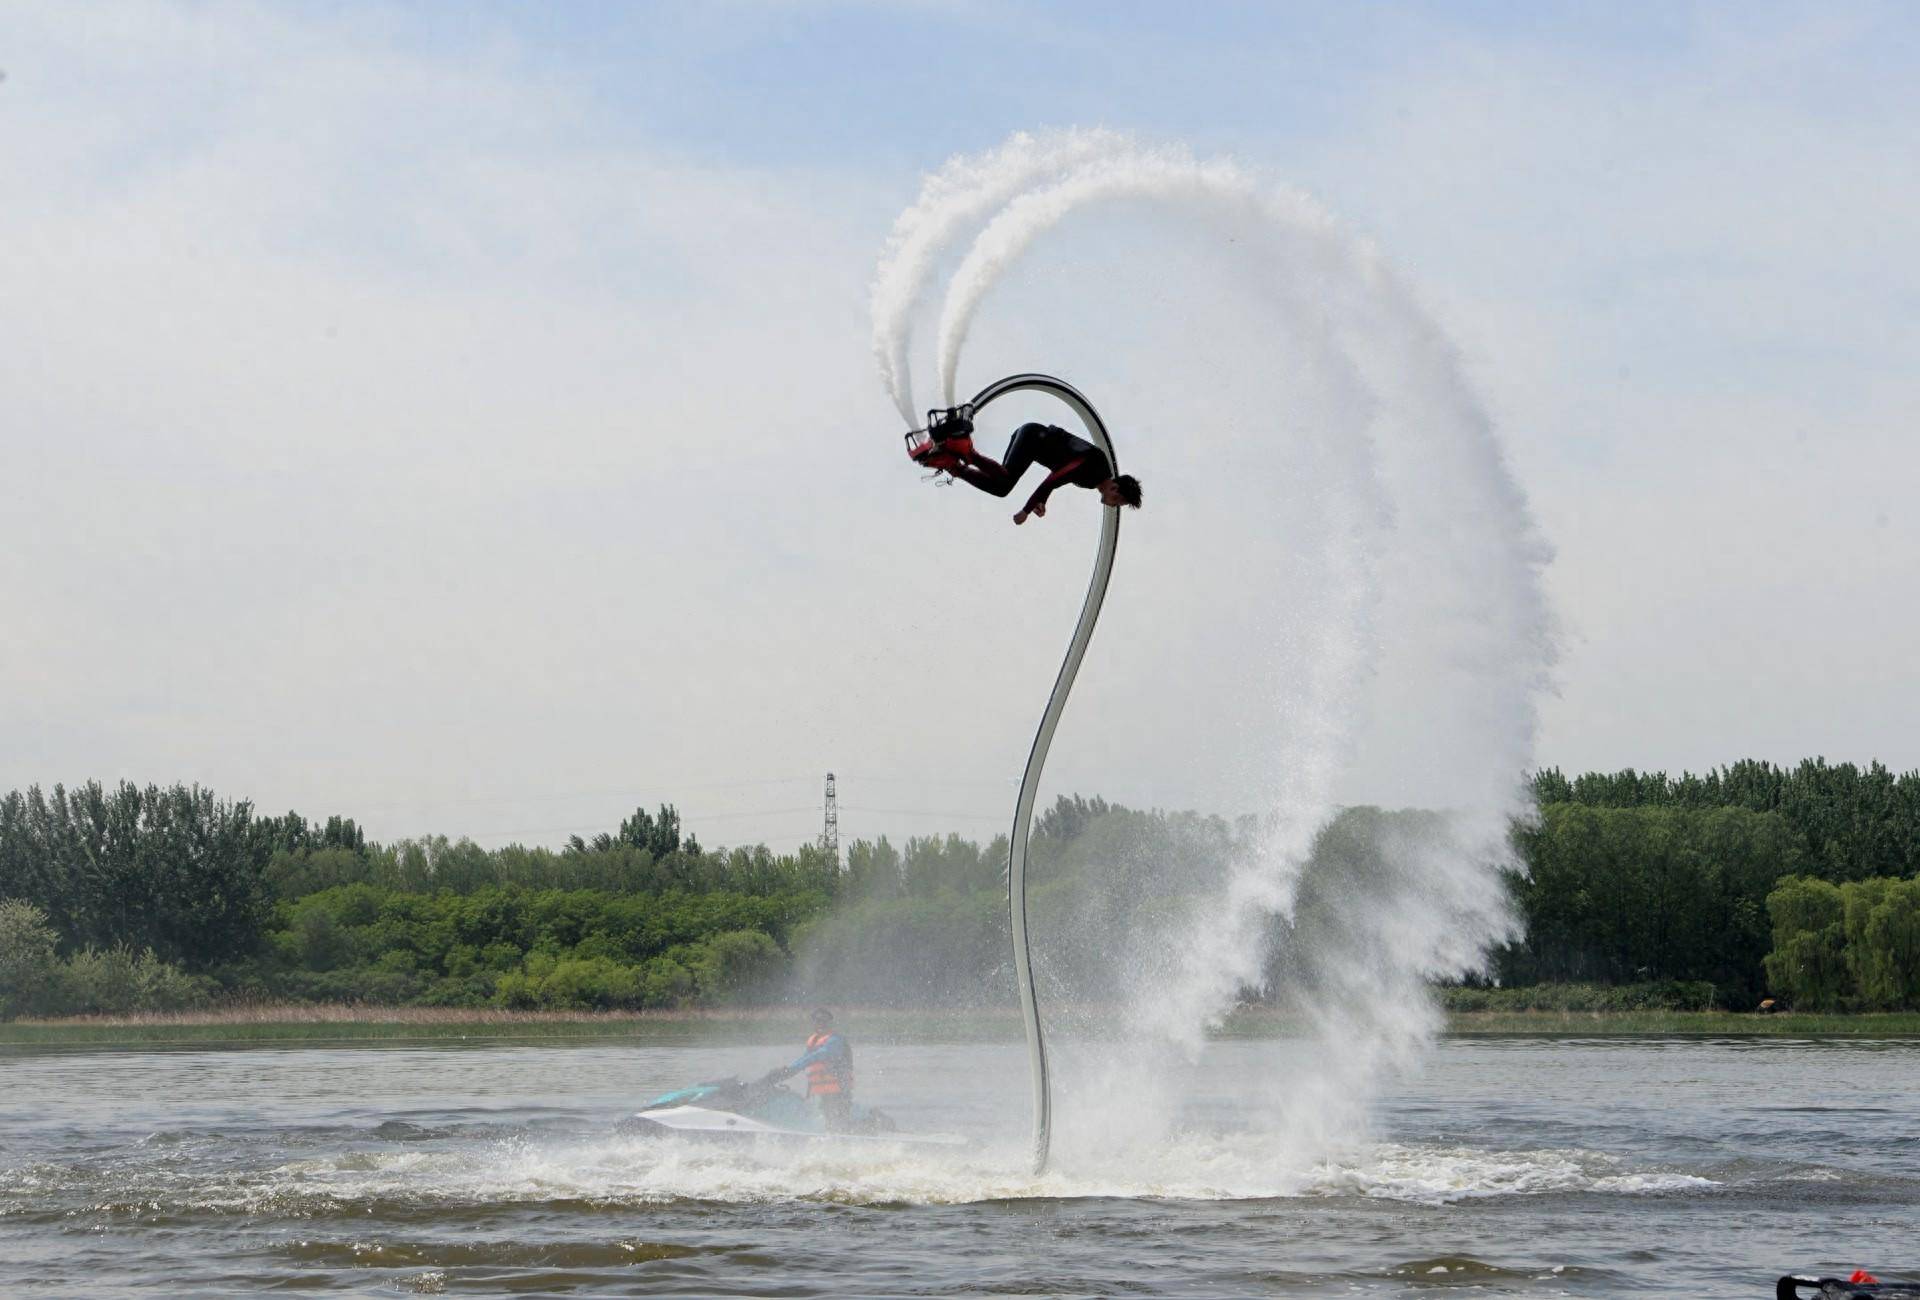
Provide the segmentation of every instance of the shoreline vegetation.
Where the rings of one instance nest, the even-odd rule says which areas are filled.
[[[1008,989],[1007,840],[937,836],[805,845],[791,853],[701,846],[671,804],[637,809],[614,830],[554,848],[427,837],[377,844],[349,817],[264,816],[200,787],[83,784],[0,794],[0,1022],[201,1011],[268,1006],[374,1007],[472,1013],[480,1025],[501,1013],[652,1013],[731,1011],[809,1003],[959,1013],[1000,1007]],[[1534,809],[1511,822],[1511,851],[1482,878],[1490,926],[1499,892],[1511,902],[1511,934],[1477,959],[1465,948],[1426,971],[1448,1012],[1486,1013],[1462,1024],[1665,1024],[1664,1014],[1788,1007],[1800,1013],[1920,1013],[1920,774],[1813,759],[1790,769],[1748,760],[1698,776],[1631,772],[1533,775]],[[1034,818],[1028,916],[1051,1006],[1152,999],[1156,967],[1136,960],[1177,935],[1205,932],[1224,892],[1249,871],[1274,871],[1262,820],[1131,808],[1073,794]],[[1453,819],[1435,810],[1347,807],[1332,814],[1291,872],[1290,906],[1259,919],[1260,964],[1240,971],[1239,999],[1272,1013],[1310,1015],[1337,968],[1382,942],[1380,929],[1463,852]],[[1594,1013],[1642,1014],[1642,1021],[1591,1020]]]
[[[501,1009],[268,1004],[218,1009],[18,1020],[0,1024],[0,1047],[239,1047],[253,1044],[326,1045],[342,1043],[529,1042],[599,1042],[739,1044],[784,1043],[803,1032],[804,1007],[619,1011],[521,1011]],[[1760,1013],[1713,1010],[1476,1010],[1446,1012],[1442,1036],[1756,1038],[1920,1038],[1920,1013]],[[1021,1041],[1020,1019],[1016,1010],[849,1008],[839,1017],[851,1036],[872,1041]],[[1210,1036],[1233,1039],[1283,1038],[1303,1032],[1301,1018],[1268,1008],[1242,1008]]]

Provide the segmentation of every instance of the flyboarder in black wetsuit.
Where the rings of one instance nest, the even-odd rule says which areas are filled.
[[[999,463],[973,449],[970,421],[966,432],[937,437],[909,451],[919,464],[947,472],[994,496],[1007,497],[1027,469],[1037,463],[1052,471],[1036,488],[1024,508],[1014,515],[1015,524],[1023,524],[1030,515],[1044,517],[1049,496],[1055,488],[1069,484],[1097,491],[1104,505],[1140,507],[1141,499],[1140,483],[1131,475],[1114,475],[1105,455],[1096,445],[1056,426],[1031,423],[1022,426],[1014,433]]]

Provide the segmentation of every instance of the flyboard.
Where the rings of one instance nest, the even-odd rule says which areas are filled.
[[[1041,774],[1056,730],[1101,611],[1117,551],[1119,507],[1104,506],[1102,526],[1091,577],[1077,623],[1032,744],[1015,809],[1008,866],[1009,906],[1014,960],[1030,1062],[1034,1123],[1034,1173],[1043,1173],[1049,1159],[1051,1120],[1050,1078],[1030,956],[1025,879],[1030,828]],[[1004,377],[980,391],[971,402],[951,410],[930,412],[928,428],[906,434],[910,451],[922,435],[939,442],[944,427],[972,432],[972,418],[994,401],[1019,391],[1042,391],[1058,399],[1077,415],[1116,475],[1119,471],[1115,449],[1104,423],[1084,395],[1063,380],[1034,372]]]

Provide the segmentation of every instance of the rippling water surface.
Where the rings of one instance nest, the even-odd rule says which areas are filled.
[[[267,1288],[354,1292],[826,1296],[883,1294],[1242,1295],[1398,1294],[1448,1289],[1528,1295],[1763,1295],[1785,1270],[1920,1267],[1920,1044],[1503,1039],[1443,1042],[1424,1074],[1387,1092],[1370,1133],[1311,1143],[1284,1120],[1286,1096],[1313,1079],[1314,1062],[1288,1043],[1219,1042],[1190,1076],[1172,1129],[1129,1133],[1123,1105],[1067,1118],[1058,1169],[1037,1180],[1024,1173],[1025,1063],[1018,1046],[859,1044],[862,1092],[910,1130],[964,1134],[966,1148],[729,1149],[616,1134],[615,1123],[645,1098],[703,1076],[757,1073],[791,1055],[782,1047],[434,1045],[201,1051],[0,1049],[0,1268],[8,1294],[251,1294]]]

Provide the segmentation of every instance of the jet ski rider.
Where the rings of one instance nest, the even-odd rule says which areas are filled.
[[[854,1082],[852,1052],[846,1038],[832,1028],[833,1013],[825,1008],[817,1008],[811,1014],[813,1032],[807,1040],[803,1055],[786,1067],[769,1072],[761,1082],[773,1085],[804,1069],[807,1074],[807,1097],[818,1098],[826,1128],[830,1132],[847,1132],[852,1126],[852,1097]]]
[[[1096,445],[1057,426],[1029,423],[1017,428],[999,462],[975,450],[969,408],[957,408],[929,427],[927,439],[908,448],[910,457],[923,466],[951,474],[994,496],[1007,497],[1027,469],[1037,463],[1052,471],[1035,489],[1023,509],[1013,516],[1015,524],[1024,524],[1029,516],[1045,517],[1048,498],[1054,489],[1068,484],[1095,490],[1105,506],[1139,508],[1142,497],[1139,481],[1131,475],[1115,475],[1105,454]]]

